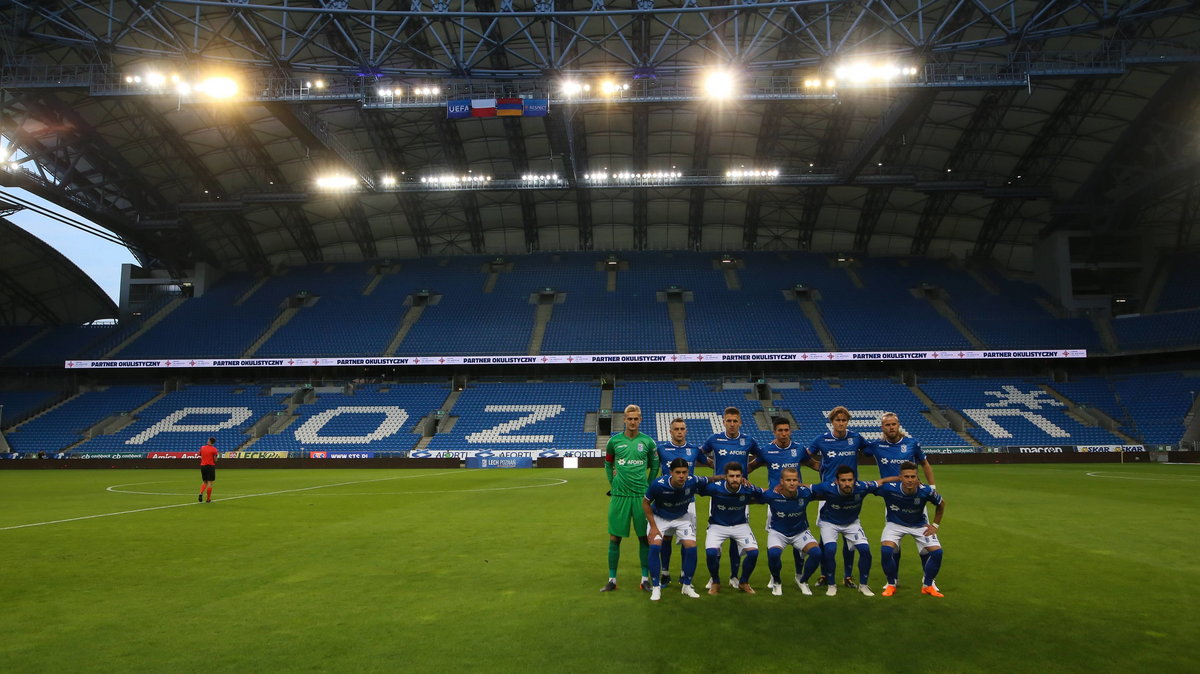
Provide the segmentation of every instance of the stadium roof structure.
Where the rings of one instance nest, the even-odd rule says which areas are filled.
[[[20,149],[21,160],[0,170],[0,180],[49,199],[117,233],[147,266],[181,271],[202,260],[226,269],[264,270],[282,264],[470,253],[496,255],[555,250],[689,249],[721,252],[748,249],[990,258],[1005,268],[1031,270],[1033,245],[1047,230],[1134,233],[1163,249],[1193,244],[1200,205],[1200,14],[1191,0],[789,1],[665,0],[446,0],[281,2],[166,0],[158,2],[0,2],[0,133]],[[447,102],[471,100],[481,115],[501,98],[548,102],[549,115],[450,118]]]
[[[93,280],[71,261],[35,236],[9,221],[6,217],[21,208],[0,198],[0,270],[0,325],[45,325],[82,324],[116,316],[117,308],[113,301]]]

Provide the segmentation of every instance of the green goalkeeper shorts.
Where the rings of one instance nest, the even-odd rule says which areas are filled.
[[[608,521],[608,531],[610,535],[624,538],[630,536],[630,523],[632,519],[635,536],[645,536],[647,531],[647,522],[642,507],[643,496],[612,496],[609,504]]]

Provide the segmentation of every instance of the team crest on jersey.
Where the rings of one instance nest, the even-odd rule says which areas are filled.
[[[739,445],[741,446],[745,446],[745,438],[739,438]]]

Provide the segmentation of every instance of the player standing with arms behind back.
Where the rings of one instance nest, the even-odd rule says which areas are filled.
[[[628,536],[631,523],[639,541],[639,553],[641,564],[641,588],[651,592],[648,564],[649,545],[646,534],[648,526],[642,507],[650,477],[659,471],[655,441],[639,431],[642,414],[639,406],[631,404],[624,409],[624,432],[611,437],[607,444],[604,465],[605,475],[609,482],[611,498],[608,511],[609,550],[608,554],[609,578],[601,592],[615,591],[621,539]]]
[[[201,447],[200,452],[200,465],[202,477],[202,484],[200,492],[198,496],[198,502],[211,502],[212,490],[212,484],[215,480],[216,474],[216,464],[218,451],[215,447],[216,437],[210,437],[207,444]]]

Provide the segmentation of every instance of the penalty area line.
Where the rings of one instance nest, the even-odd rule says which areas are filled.
[[[360,480],[259,493],[233,496],[215,499],[214,502],[220,502],[300,492],[351,485],[402,479],[410,479],[461,472],[462,471],[447,471],[440,473],[390,477],[365,480]],[[198,505],[203,505],[197,501],[156,506],[55,520],[0,527],[0,531],[12,530],[109,517]]]

